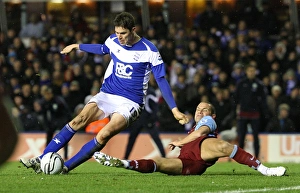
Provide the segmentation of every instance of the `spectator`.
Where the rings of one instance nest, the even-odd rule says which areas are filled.
[[[158,36],[156,34],[156,30],[157,29],[153,28],[153,26],[149,26],[146,32],[146,33],[145,37],[155,44],[157,47],[158,41]]]
[[[245,73],[243,68],[243,64],[239,62],[238,62],[234,64],[233,69],[231,73],[231,78],[234,83],[237,83],[238,82],[244,77]]]
[[[63,82],[63,75],[61,71],[54,71],[52,74],[52,78],[50,86],[52,88],[54,95],[61,95],[61,89]]]
[[[199,49],[199,43],[197,43],[197,41],[193,39],[191,40],[189,40],[187,47],[187,53],[188,55],[192,55],[193,53],[198,51]]]
[[[8,54],[8,49],[9,47],[13,42],[14,37],[16,37],[16,31],[13,29],[8,29],[7,32],[8,33],[0,32],[0,53],[3,53],[6,57]]]
[[[11,91],[10,95],[11,94],[21,94],[21,86],[20,82],[18,78],[14,76],[11,76],[9,80],[9,84],[8,86]]]
[[[70,110],[71,111],[73,112],[74,111],[76,106],[77,106],[77,104],[85,102],[84,101],[84,99],[86,95],[84,95],[81,91],[80,85],[78,81],[74,80],[70,83],[69,92],[69,100],[68,102]]]
[[[28,111],[32,111],[33,109],[33,103],[34,99],[32,93],[32,87],[29,83],[25,83],[23,84],[22,84],[21,88],[21,92],[23,100],[23,104],[30,110]]]
[[[76,43],[75,38],[75,30],[71,27],[70,26],[67,30],[66,34],[63,38],[63,43],[64,41],[66,45],[67,45],[71,44]]]
[[[17,77],[21,84],[23,81],[24,68],[22,63],[21,60],[18,59],[14,61],[12,65],[12,75],[15,77]]]
[[[33,103],[33,112],[37,118],[38,124],[38,130],[41,131],[45,132],[47,127],[45,123],[44,115],[43,114],[43,110],[41,104],[41,99],[36,99]]]
[[[179,74],[181,74],[185,73],[183,68],[182,64],[178,62],[178,61],[174,59],[175,60],[172,60],[171,66],[169,70],[169,76],[170,86],[172,87],[176,86],[175,85],[178,81]]]
[[[286,71],[283,76],[283,84],[284,94],[289,95],[290,95],[292,89],[297,86],[298,82],[297,81],[296,75],[294,70],[290,69]]]
[[[37,13],[32,13],[29,18],[29,22],[26,25],[22,27],[20,32],[19,35],[20,37],[24,37],[31,38],[31,37],[40,38],[44,36],[44,26],[43,22],[41,22]]]
[[[278,108],[280,104],[284,103],[286,99],[282,93],[282,88],[278,85],[274,85],[271,90],[271,94],[267,96],[267,101],[268,107],[270,114],[271,117],[276,117],[278,114]]]
[[[24,70],[23,81],[23,82],[28,83],[31,85],[38,84],[39,82],[39,76],[37,76],[34,72],[32,67],[28,67]]]
[[[274,72],[270,72],[268,76],[269,78],[269,85],[272,87],[276,85],[282,85],[282,80],[278,73]]]
[[[291,90],[290,95],[287,96],[287,102],[286,102],[289,106],[290,108],[289,113],[289,117],[294,123],[297,130],[298,131],[300,131],[300,121],[299,123],[300,117],[300,92],[298,87],[295,87]]]
[[[22,124],[22,129],[25,131],[40,131],[37,118],[33,112],[26,106],[24,105],[23,98],[21,94],[16,94],[13,96],[13,100],[15,105],[12,109],[12,116],[20,120]]]
[[[282,68],[283,71],[287,71],[287,70],[291,69],[295,71],[297,70],[297,65],[298,59],[295,51],[290,51],[288,54],[288,55],[287,59],[283,61]]]
[[[233,34],[231,29],[229,28],[225,28],[223,31],[223,33],[220,38],[220,43],[221,47],[223,50],[227,49],[228,45],[231,39],[232,40],[234,38],[234,34]]]
[[[290,109],[289,105],[283,103],[279,105],[278,110],[278,114],[271,119],[267,125],[266,130],[267,132],[278,133],[285,133],[296,132],[296,130],[295,126],[293,122],[289,117],[289,113]]]
[[[167,39],[165,44],[162,44],[164,45],[160,48],[160,52],[163,59],[164,58],[165,63],[167,66],[167,72],[169,72],[169,69],[171,65],[172,61],[175,57],[175,50],[174,41],[173,43],[172,39]],[[164,40],[162,39],[161,39],[160,42]]]

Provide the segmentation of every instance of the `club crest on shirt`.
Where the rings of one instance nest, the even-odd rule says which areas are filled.
[[[141,54],[140,54],[136,52],[137,53],[134,53],[133,59],[136,61],[138,61],[140,57]]]
[[[202,118],[200,121],[201,124],[207,123],[208,122],[207,118]]]

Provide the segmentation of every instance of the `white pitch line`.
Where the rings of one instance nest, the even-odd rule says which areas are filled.
[[[247,189],[249,190],[243,189],[228,191],[212,192],[205,192],[208,193],[243,193],[254,192],[258,192],[275,191],[281,191],[296,190],[300,190],[300,186],[294,186],[292,187],[275,188],[270,188],[254,189]]]

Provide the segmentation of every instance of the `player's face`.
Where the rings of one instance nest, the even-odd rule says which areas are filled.
[[[117,27],[116,25],[115,29],[115,33],[117,37],[120,44],[123,45],[130,45],[130,44],[132,37],[132,32],[128,29],[126,29],[122,27]]]
[[[194,118],[195,122],[199,122],[204,116],[209,116],[211,115],[211,111],[210,107],[208,103],[201,102],[197,107],[195,112],[195,116]]]

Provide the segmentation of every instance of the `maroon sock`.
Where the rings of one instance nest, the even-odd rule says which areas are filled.
[[[241,164],[248,165],[248,166],[254,168],[252,169],[256,169],[260,163],[260,161],[254,156],[242,149],[243,148],[238,147],[236,153],[233,157],[233,159],[237,162]]]
[[[152,160],[148,160],[143,159],[139,160],[131,160],[129,163],[129,168],[136,171],[143,173],[151,173],[155,172],[156,168],[156,163]]]

